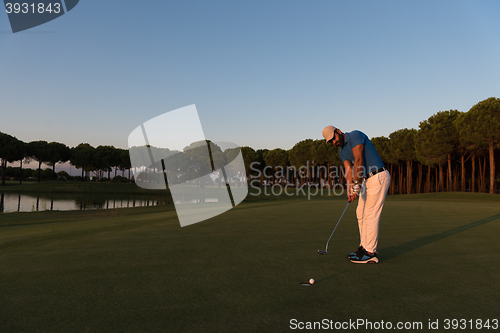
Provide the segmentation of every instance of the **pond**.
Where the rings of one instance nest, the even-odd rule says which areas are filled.
[[[164,205],[173,203],[171,198],[162,196],[161,197],[147,196],[130,196],[83,194],[76,195],[68,194],[61,195],[61,194],[54,195],[48,194],[0,193],[0,213],[19,212],[27,212],[59,210],[63,211],[74,210],[108,209]]]

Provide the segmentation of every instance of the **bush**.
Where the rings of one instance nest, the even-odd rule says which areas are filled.
[[[6,172],[6,177],[10,177],[8,178],[19,180],[21,172],[21,171],[19,167],[7,167]],[[28,179],[32,174],[34,170],[32,169],[27,168],[23,168],[22,172],[23,178],[24,179]]]
[[[52,180],[57,179],[57,175],[52,169],[48,168],[42,170],[41,174],[41,178],[44,180]]]
[[[57,175],[52,169],[48,168],[41,170],[40,180],[52,180],[57,179]],[[34,179],[38,179],[38,169],[34,169],[31,174],[28,172],[27,171],[26,176],[30,176],[34,178]],[[24,172],[23,175],[24,177]]]
[[[57,171],[57,178],[58,176],[57,180],[66,181],[71,180],[72,178],[67,172],[63,171],[59,171],[58,173]]]
[[[114,183],[127,183],[128,181],[129,180],[125,177],[119,176],[121,175],[118,175],[112,179],[111,182]]]

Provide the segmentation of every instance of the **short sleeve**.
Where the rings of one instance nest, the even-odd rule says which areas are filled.
[[[351,141],[351,146],[354,147],[355,147],[360,144],[366,144],[366,135],[359,131],[352,131],[349,138]]]

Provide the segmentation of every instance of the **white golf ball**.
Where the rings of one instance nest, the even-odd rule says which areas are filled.
[[[315,280],[311,278],[309,281],[309,282],[311,285],[314,284]]]

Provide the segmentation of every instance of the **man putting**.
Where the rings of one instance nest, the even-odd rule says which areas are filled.
[[[360,236],[360,245],[357,251],[347,255],[352,263],[378,263],[377,250],[380,217],[390,183],[390,175],[373,145],[364,133],[356,130],[349,133],[343,133],[338,129],[331,125],[324,128],[322,133],[327,143],[340,147],[339,155],[344,164],[347,184],[347,195],[350,202],[359,197],[358,205],[356,211]]]

